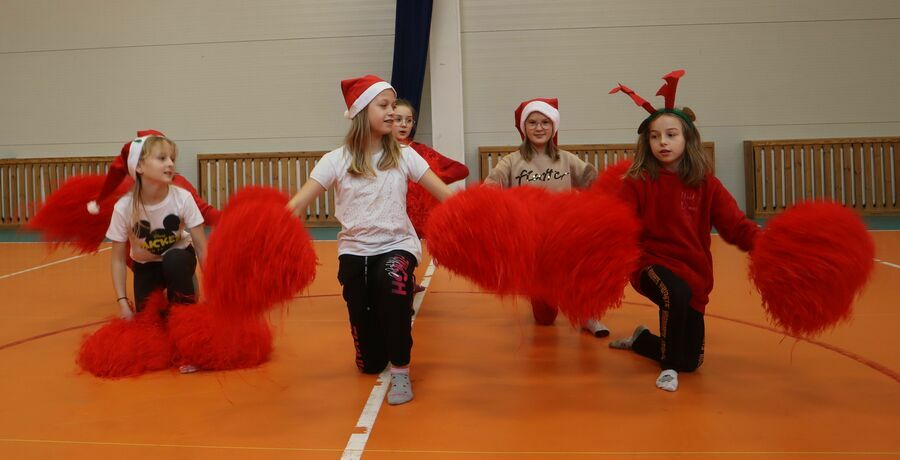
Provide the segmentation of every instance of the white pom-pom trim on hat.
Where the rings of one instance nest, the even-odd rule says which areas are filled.
[[[543,101],[533,101],[524,106],[519,123],[519,128],[523,134],[525,131],[525,121],[530,114],[534,112],[538,112],[549,118],[553,124],[553,135],[555,136],[559,129],[560,119],[560,113],[558,109]]]
[[[362,110],[379,94],[383,91],[389,89],[393,90],[396,96],[396,90],[388,83],[384,81],[378,81],[367,88],[351,105],[345,112],[345,117],[348,119],[352,119]]]
[[[90,214],[94,215],[98,215],[99,213],[99,207],[98,203],[94,200],[91,200],[87,205],[87,209]]]

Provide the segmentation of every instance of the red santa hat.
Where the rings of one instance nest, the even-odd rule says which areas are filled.
[[[377,76],[373,75],[367,75],[362,77],[347,79],[341,81],[341,87],[347,108],[344,114],[345,118],[352,119],[370,103],[378,94],[387,89],[393,90],[396,96],[396,90],[388,83]]]
[[[137,138],[125,144],[120,151],[120,155],[115,158],[111,164],[102,187],[96,198],[87,204],[88,212],[94,215],[99,214],[99,207],[98,202],[113,193],[128,174],[135,179],[135,171],[140,158],[143,145],[147,138],[152,136],[165,137],[164,133],[154,130],[137,131]]]
[[[535,98],[521,103],[515,112],[515,120],[516,126],[523,140],[526,138],[525,129],[525,121],[531,113],[536,112],[543,114],[551,120],[553,124],[553,142],[558,145],[558,134],[560,119],[560,115],[558,107],[558,98]]]

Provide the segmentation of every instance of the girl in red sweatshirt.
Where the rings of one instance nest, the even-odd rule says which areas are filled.
[[[409,146],[419,154],[428,163],[432,170],[446,185],[468,178],[469,172],[467,166],[445,156],[428,146],[414,141],[413,135],[416,118],[416,113],[411,103],[404,99],[397,99],[395,106],[395,120],[392,130],[394,138],[402,145]],[[419,238],[425,239],[424,227],[431,209],[437,202],[429,193],[416,183],[409,181],[407,195],[407,213]],[[425,288],[415,282],[414,293],[423,292]]]
[[[398,142],[412,148],[430,164],[434,164],[438,177],[447,185],[468,178],[469,170],[467,166],[445,156],[428,146],[414,141],[413,132],[416,117],[415,110],[410,102],[404,99],[397,99],[395,106],[395,121],[393,127],[393,135]]]
[[[631,350],[660,363],[662,371],[656,381],[656,387],[666,391],[675,391],[678,385],[677,372],[693,372],[702,364],[704,355],[704,313],[713,285],[712,255],[710,249],[711,229],[714,225],[723,239],[745,251],[751,250],[759,233],[757,225],[745,216],[727,190],[712,173],[712,163],[701,147],[700,134],[694,123],[696,117],[690,108],[674,108],[675,85],[684,71],[675,71],[663,78],[667,81],[659,93],[666,97],[666,108],[657,110],[626,87],[620,85],[612,92],[623,91],[652,114],[641,123],[633,164],[626,174],[619,195],[633,207],[643,226],[641,238],[642,254],[638,270],[633,273],[631,282],[635,289],[659,306],[660,333],[656,335],[643,325],[638,326],[631,337],[611,341],[610,347]]]

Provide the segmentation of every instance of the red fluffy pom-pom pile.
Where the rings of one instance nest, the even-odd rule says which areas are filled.
[[[205,266],[204,288],[210,304],[227,317],[245,315],[252,316],[291,299],[295,294],[308,286],[314,280],[317,260],[310,238],[301,221],[285,208],[289,198],[278,190],[260,187],[247,187],[239,191],[229,202],[215,231],[210,235]]]
[[[168,307],[168,303],[161,291],[156,291],[149,297],[144,310],[136,315],[132,320],[114,319],[83,340],[77,359],[78,366],[98,377],[109,378],[120,378],[140,375],[147,372],[170,368],[173,362],[173,345],[160,314]]]
[[[626,159],[610,165],[602,171],[595,182],[591,186],[590,191],[603,194],[608,194],[613,196],[617,196],[622,186],[623,180],[628,170],[632,164],[632,160]]]
[[[555,203],[553,217],[545,222],[546,236],[538,253],[537,266],[541,268],[535,274],[535,297],[543,299],[555,306],[574,324],[579,325],[592,318],[600,318],[610,308],[620,305],[629,276],[637,268],[640,252],[639,247],[640,225],[630,208],[609,196],[580,192],[554,194],[551,203]]]
[[[606,310],[619,304],[630,274],[638,262],[640,225],[629,208],[612,197],[596,193],[572,192],[552,193],[536,187],[517,187],[504,190],[489,186],[480,186],[458,193],[434,210],[428,224],[429,237],[427,241],[430,252],[440,264],[452,271],[471,280],[487,291],[503,295],[516,294],[544,300],[555,306],[574,323],[580,324],[589,318],[599,318]]]
[[[314,280],[317,259],[310,238],[301,221],[286,209],[287,197],[276,189],[251,187],[239,191],[231,200],[209,241],[204,269],[204,286],[207,302],[195,305],[175,305],[169,310],[167,331],[158,313],[168,306],[161,293],[154,293],[145,310],[132,321],[115,320],[85,341],[79,360],[83,368],[100,377],[121,377],[169,367],[174,363],[193,365],[205,370],[221,370],[253,367],[268,361],[272,351],[272,334],[264,312],[275,305],[289,300]]]
[[[95,253],[105,237],[116,201],[128,191],[130,182],[121,184],[114,193],[98,202],[100,212],[96,215],[89,214],[87,204],[99,194],[106,176],[92,175],[74,176],[65,182],[53,193],[45,201],[34,216],[28,221],[25,229],[40,232],[44,241],[69,243],[82,253]]]
[[[426,226],[428,250],[437,262],[488,291],[499,294],[520,294],[526,291],[532,282],[539,232],[533,215],[522,202],[512,197],[511,191],[489,186],[476,186],[457,193],[433,210]]]
[[[853,301],[868,280],[873,268],[874,244],[863,222],[854,212],[837,204],[825,202],[810,202],[797,205],[770,220],[751,253],[749,273],[761,295],[767,313],[776,325],[795,335],[814,335],[848,318],[851,314]]]
[[[223,317],[213,305],[204,303],[193,305],[174,305],[169,315],[169,332],[175,347],[178,365],[189,364],[205,370],[227,370],[254,367],[268,361],[272,351],[272,335],[267,321],[263,315],[242,315],[238,317]]]

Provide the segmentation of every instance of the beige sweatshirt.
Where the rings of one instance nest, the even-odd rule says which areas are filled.
[[[545,154],[536,155],[530,162],[526,162],[518,150],[503,157],[491,171],[483,183],[490,184],[497,184],[504,188],[526,185],[541,187],[553,191],[561,191],[573,188],[586,188],[597,178],[597,171],[594,166],[585,162],[570,152],[559,149],[559,158],[555,163]]]

